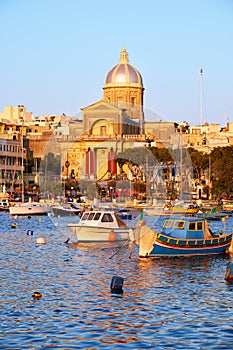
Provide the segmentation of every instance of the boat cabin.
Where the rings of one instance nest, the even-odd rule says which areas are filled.
[[[165,235],[172,237],[187,239],[198,239],[214,237],[211,231],[208,226],[208,222],[204,220],[199,218],[194,218],[192,217],[190,218],[169,217],[164,220],[162,228],[162,233]]]
[[[80,225],[100,226],[111,226],[116,223],[117,227],[127,227],[126,223],[121,220],[114,211],[92,211],[88,212],[84,212],[80,220]]]

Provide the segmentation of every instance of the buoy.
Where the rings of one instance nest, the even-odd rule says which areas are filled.
[[[46,240],[42,237],[38,237],[36,241],[37,244],[45,244],[46,242]]]
[[[41,222],[42,222],[42,218],[39,218],[38,221]]]
[[[37,292],[33,292],[32,295],[32,297],[35,299],[39,299],[43,296],[42,295],[41,293],[36,291]]]
[[[17,219],[18,219],[18,215],[15,215],[14,218]]]
[[[31,230],[27,230],[27,235],[33,236],[31,235],[33,235],[33,231]]]
[[[113,276],[111,282],[110,289],[111,287],[111,293],[116,294],[122,294],[123,292],[123,284],[124,278],[119,276]]]
[[[225,280],[229,282],[233,282],[233,262],[229,262],[227,266],[227,268],[225,276]]]
[[[116,238],[116,233],[113,231],[112,230],[109,234],[109,241],[116,241],[117,237]]]
[[[54,226],[57,227],[58,225],[58,223],[54,223]]]
[[[11,227],[14,228],[18,227],[17,226],[17,223],[12,223]]]

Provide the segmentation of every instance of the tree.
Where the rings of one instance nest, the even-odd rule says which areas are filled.
[[[60,175],[61,173],[61,158],[60,156],[56,156],[52,153],[47,153],[49,154],[46,154],[44,159],[42,161],[41,159],[40,167],[40,171],[44,173],[44,174],[49,172],[55,175]]]
[[[191,159],[193,170],[194,179],[195,178],[199,180],[197,181],[201,181],[201,177],[204,171],[208,168],[209,168],[209,155],[203,153],[198,151],[193,148],[188,148],[188,151]]]
[[[232,196],[233,190],[233,146],[228,146],[226,147],[219,147],[215,148],[211,153],[211,165],[212,193],[218,198],[226,197],[229,198]]]

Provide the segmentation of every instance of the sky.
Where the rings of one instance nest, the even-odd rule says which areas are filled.
[[[0,112],[6,106],[24,105],[35,116],[56,114],[81,115],[80,109],[102,99],[105,76],[112,67],[119,63],[119,57],[122,47],[126,47],[129,55],[129,62],[142,74],[144,89],[144,101],[145,115],[147,120],[186,121],[193,125],[200,125],[200,94],[201,88],[200,69],[203,69],[202,88],[203,122],[225,124],[229,121],[233,122],[233,0],[227,0],[120,0],[116,1],[102,0],[97,1],[93,0],[0,0],[0,41],[1,45],[0,64]]]

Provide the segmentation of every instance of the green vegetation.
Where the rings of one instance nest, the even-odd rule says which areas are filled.
[[[224,198],[229,199],[233,199],[233,146],[228,146],[226,147],[217,147],[209,154],[203,153],[198,151],[193,148],[188,148],[188,154],[190,158],[193,170],[193,176],[196,181],[196,185],[201,185],[203,189],[203,193],[212,194],[212,198],[220,199]],[[119,166],[122,168],[124,164],[135,164],[149,167],[154,165],[163,164],[164,166],[173,165],[175,162],[176,153],[172,155],[168,149],[152,147],[146,148],[139,147],[132,149],[128,149],[123,152],[119,153],[116,160]],[[211,186],[207,185],[207,180],[210,180]]]

